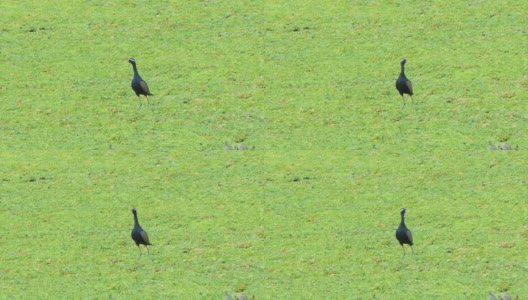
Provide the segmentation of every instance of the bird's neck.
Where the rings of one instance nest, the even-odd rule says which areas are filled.
[[[136,214],[134,214],[134,223],[135,225],[139,225],[138,219]]]
[[[137,69],[136,64],[132,64],[134,73],[136,75],[138,75],[138,73]]]
[[[404,215],[401,215],[401,224],[404,225],[405,225],[404,222]]]
[[[401,74],[404,75],[404,64],[401,64]],[[135,69],[135,66],[134,67]]]

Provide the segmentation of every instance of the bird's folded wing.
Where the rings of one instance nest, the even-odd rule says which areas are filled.
[[[140,80],[140,85],[142,89],[146,94],[150,94],[150,92],[148,86],[146,82],[142,80],[141,82]]]
[[[148,236],[146,232],[145,231],[141,231],[141,236],[144,242],[145,240],[146,244],[150,244]]]

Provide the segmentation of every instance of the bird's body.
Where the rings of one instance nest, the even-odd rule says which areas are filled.
[[[403,95],[406,94],[410,95],[413,104],[414,106],[413,97],[412,99],[413,91],[411,82],[405,75],[404,70],[404,66],[406,62],[405,58],[400,61],[401,67],[401,71],[399,76],[396,81],[396,87],[402,97],[402,101],[403,101],[401,109],[403,109],[405,105],[405,100]]]
[[[142,104],[140,97],[140,95],[144,95],[147,99],[147,101],[150,108],[150,103],[148,97],[154,95],[150,93],[147,83],[142,79],[137,70],[136,62],[134,58],[130,58],[128,63],[131,63],[133,67],[134,76],[131,82],[131,86],[134,91],[138,97],[139,103],[138,109],[141,108]]]
[[[142,228],[139,224],[137,214],[137,210],[134,208],[132,208],[132,212],[134,216],[134,227],[132,228],[131,235],[132,238],[138,247],[139,249],[139,253],[140,253],[137,259],[139,259],[140,258],[142,254],[140,245],[145,245],[150,256],[150,254],[148,249],[148,245],[151,245],[147,233]]]
[[[403,208],[402,208],[400,212],[401,217],[401,221],[399,226],[396,231],[396,237],[402,247],[403,251],[402,259],[405,255],[405,249],[403,245],[406,244],[410,245],[414,256],[413,247],[413,240],[411,231],[406,227],[404,220],[404,215],[407,209]]]

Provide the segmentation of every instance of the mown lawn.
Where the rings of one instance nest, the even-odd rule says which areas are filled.
[[[430,1],[425,3],[382,1],[296,1],[216,1],[101,2],[93,1],[13,1],[0,4],[0,58],[2,65],[0,92],[0,193],[2,257],[0,267],[0,298],[131,299],[222,299],[224,292],[243,292],[258,299],[386,299],[485,299],[489,290],[527,297],[528,184],[526,170],[528,77],[526,13],[528,4],[510,1]],[[140,73],[150,86],[152,109],[136,110],[137,98],[129,86],[133,70],[126,60],[135,57]],[[409,255],[400,261],[401,249],[394,236],[401,207],[407,207],[407,225],[414,235],[416,261]],[[394,85],[401,57],[407,57],[406,73],[413,83],[415,105],[400,111],[401,99]],[[141,225],[149,234],[151,255],[137,260],[137,248],[130,237],[133,207],[137,208]],[[224,144],[248,144],[250,151],[224,151]],[[512,151],[488,151],[488,144],[510,143]]]

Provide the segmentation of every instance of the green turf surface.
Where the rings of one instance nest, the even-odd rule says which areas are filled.
[[[331,1],[244,1],[141,2],[55,1],[10,1],[0,4],[0,57],[2,65],[0,89],[0,196],[2,253],[0,267],[0,298],[79,299],[222,299],[224,291],[246,293],[260,299],[396,299],[484,299],[489,291],[506,292],[525,298],[528,294],[527,154],[528,68],[527,3],[508,1]],[[407,207],[407,223],[415,239],[416,263],[410,255],[400,261],[401,249],[394,235],[401,207]],[[133,56],[152,93],[151,106],[136,110],[138,100],[131,88],[132,66],[126,61]],[[413,84],[415,105],[400,111],[401,99],[394,85],[401,57],[407,57],[406,74]],[[137,208],[140,222],[152,241],[151,254],[137,261],[137,248],[130,237],[133,207]],[[515,151],[488,151],[488,143],[510,143]],[[253,151],[224,151],[224,144],[245,143]]]

